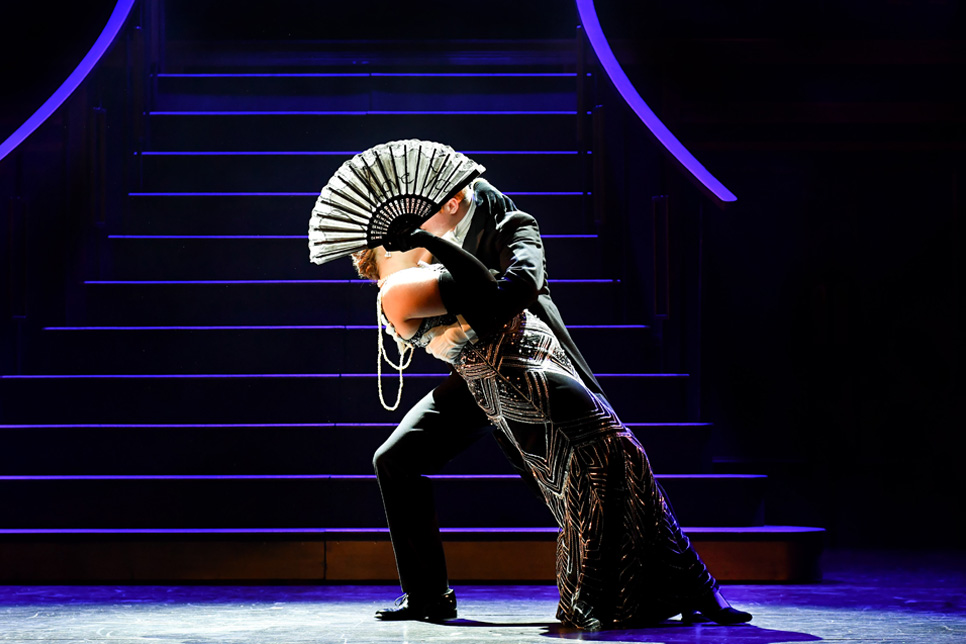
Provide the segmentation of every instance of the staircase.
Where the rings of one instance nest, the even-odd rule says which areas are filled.
[[[74,297],[63,318],[38,324],[19,371],[0,378],[0,480],[4,509],[0,534],[1,581],[289,580],[366,581],[395,579],[395,567],[370,458],[403,413],[383,411],[376,395],[374,287],[356,278],[347,260],[319,267],[308,263],[305,226],[318,191],[340,163],[356,152],[389,139],[418,138],[447,142],[488,168],[484,176],[539,220],[544,237],[554,299],[616,408],[640,439],[696,548],[721,580],[815,580],[821,530],[766,525],[764,507],[765,476],[712,474],[709,423],[687,422],[688,373],[660,373],[655,339],[645,320],[628,318],[625,303],[635,295],[608,264],[590,209],[589,151],[579,144],[576,41],[537,36],[528,39],[448,41],[345,40],[317,52],[300,43],[181,40],[165,42],[145,125],[144,149],[135,150],[138,180],[100,231],[98,255],[85,274],[72,276]],[[434,478],[452,580],[553,580],[555,528],[549,513],[513,474],[493,441],[484,439]],[[415,402],[443,376],[445,366],[420,354],[406,376],[402,410]],[[165,20],[175,21],[180,4],[171,2]]]

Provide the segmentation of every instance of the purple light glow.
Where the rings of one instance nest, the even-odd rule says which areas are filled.
[[[348,151],[145,151],[140,153],[143,156],[341,156],[351,157],[359,153],[358,152]]]
[[[57,380],[100,379],[153,379],[157,380],[170,379],[254,379],[258,378],[321,379],[344,379],[378,378],[377,374],[361,373],[301,374],[294,373],[282,374],[274,373],[256,374],[223,374],[22,374],[0,375],[0,380]],[[598,373],[594,375],[599,378],[688,378],[690,374],[668,373]],[[446,378],[449,373],[407,373],[406,378]]]
[[[712,423],[690,423],[686,422],[682,423],[667,422],[663,423],[623,423],[628,427],[640,427],[644,428],[649,427],[708,427],[712,426]]]
[[[134,197],[194,197],[203,196],[226,197],[232,196],[253,197],[259,196],[280,197],[317,197],[319,192],[130,192],[127,196]]]
[[[155,474],[115,475],[101,475],[83,474],[81,475],[1,475],[0,481],[114,481],[118,480],[135,481],[164,480],[348,480],[375,481],[375,474],[344,475],[322,474],[198,474],[172,475]],[[441,474],[439,475],[429,475],[428,478],[439,480],[519,480],[519,474]]]
[[[229,325],[195,326],[185,325],[176,325],[172,326],[59,326],[43,327],[44,331],[186,331],[261,330],[374,330],[379,327],[372,325]],[[648,329],[648,325],[605,325],[568,325],[568,329],[585,329],[610,330],[614,329],[633,330],[641,330]]]
[[[0,161],[10,153],[43,123],[69,98],[111,45],[127,18],[134,4],[134,0],[118,0],[103,30],[91,48],[78,65],[65,81],[37,111],[32,115],[0,145]]]
[[[225,379],[285,378],[294,379],[327,379],[350,378],[378,378],[377,374],[352,373],[312,374],[280,374],[276,373],[254,374],[232,374],[227,374],[24,374],[0,375],[0,380],[59,380],[82,379]],[[444,373],[407,373],[406,378],[443,378],[450,374]]]
[[[87,379],[242,379],[265,378],[302,378],[333,379],[345,377],[341,374],[25,374],[0,375],[0,380],[30,380]],[[417,374],[406,374],[410,377],[422,377]]]
[[[376,373],[344,373],[314,374],[285,373],[243,374],[221,373],[223,374],[20,374],[0,375],[0,380],[112,379],[243,379],[266,378],[316,379],[359,378],[378,378]],[[690,374],[668,373],[598,373],[594,375],[599,378],[688,378]],[[406,378],[443,378],[449,375],[448,373],[407,373]]]
[[[598,378],[689,378],[690,374],[674,373],[595,373],[594,375]]]
[[[371,281],[360,279],[325,280],[294,279],[288,280],[275,279],[277,280],[93,280],[83,281],[84,285],[237,285],[241,284],[250,285],[281,284],[351,284],[370,285]],[[549,284],[599,284],[620,283],[620,279],[548,279]]]
[[[44,331],[186,331],[259,330],[373,330],[378,328],[374,325],[360,325],[356,326],[346,325],[269,325],[257,326],[253,325],[219,326],[100,326],[44,327]]]
[[[378,427],[382,428],[397,427],[397,423],[245,423],[207,424],[203,423],[191,424],[165,424],[130,423],[126,424],[0,424],[0,429],[133,429],[137,428],[146,429],[162,428],[167,429],[224,428],[331,428],[354,427]]]
[[[567,329],[648,329],[648,325],[567,325]]]
[[[274,240],[303,240],[307,239],[308,235],[266,235],[262,234],[258,235],[174,235],[170,234],[166,235],[108,235],[108,239],[165,240],[247,240],[263,239]]]
[[[325,528],[33,528],[15,529],[0,529],[0,535],[52,535],[61,534],[70,535],[74,534],[95,535],[134,534],[258,534],[325,533],[332,530]]]
[[[226,285],[249,284],[347,284],[353,283],[370,284],[365,280],[310,280],[306,279],[300,280],[294,279],[292,280],[92,280],[82,282],[87,285]]]
[[[579,155],[580,151],[474,151],[464,151],[463,154],[470,155]],[[591,153],[589,150],[587,154]]]
[[[360,151],[146,151],[139,153],[143,156],[345,156],[350,157],[356,155]],[[460,151],[466,155],[579,155],[579,151],[568,151],[564,150],[552,151],[474,151]],[[586,154],[592,154],[589,150]]]
[[[343,78],[411,77],[444,77],[448,78],[459,77],[471,78],[488,77],[524,77],[528,78],[539,77],[575,77],[577,73],[530,73],[526,72],[512,73],[508,72],[478,73],[430,73],[425,73],[165,73],[157,74],[156,78]]]
[[[158,73],[155,78],[274,78],[362,78],[372,76],[368,73]]]
[[[328,528],[307,527],[303,528],[6,528],[0,529],[0,535],[65,535],[80,534],[103,535],[198,534],[324,534],[328,533],[343,534],[359,533],[366,534],[388,534],[388,528]],[[746,527],[681,527],[685,533],[767,534],[786,534],[819,533],[826,531],[822,528],[772,525]],[[442,533],[491,533],[498,534],[531,533],[555,535],[559,528],[549,527],[529,527],[497,528],[489,527],[439,528]]]
[[[146,234],[118,235],[108,235],[108,239],[143,240],[264,240],[307,240],[307,234],[295,235],[263,234],[229,234],[209,235],[187,234]],[[543,234],[542,239],[597,239],[599,235],[593,234]]]
[[[516,73],[506,72],[502,73],[496,72],[491,73],[374,73],[370,75],[373,77],[572,77],[576,77],[577,73],[536,73],[520,72]]]
[[[708,480],[712,479],[725,480],[763,480],[768,478],[768,475],[758,474],[660,474],[655,477],[659,479],[704,479]]]
[[[258,197],[262,196],[275,197],[318,197],[318,191],[313,192],[130,192],[127,196],[134,197],[197,197],[201,196],[222,197],[238,196],[243,197]],[[504,191],[504,195],[513,196],[574,196],[591,195],[591,192],[569,191]]]
[[[148,112],[148,116],[351,116],[384,115],[398,116],[415,115],[577,115],[577,111],[545,110],[416,110],[408,111],[390,110],[344,111],[290,110],[281,111],[267,110],[237,111],[193,111],[158,111]]]
[[[680,142],[660,120],[644,101],[624,72],[613,53],[601,28],[592,0],[577,0],[576,4],[582,25],[593,48],[604,69],[618,91],[627,103],[662,145],[718,200],[723,203],[736,201],[736,196],[715,178]]]
[[[298,474],[201,474],[167,475],[162,474],[104,475],[80,474],[82,475],[1,475],[0,481],[18,482],[23,481],[107,481],[206,480],[214,481],[231,480],[333,480],[376,481],[375,474],[368,475]],[[676,479],[757,480],[765,480],[768,475],[742,474],[662,474],[655,477],[660,480]],[[427,478],[437,480],[519,480],[520,476],[516,474],[440,474],[427,476]]]
[[[582,192],[578,191],[566,192],[551,192],[529,191],[504,191],[503,194],[509,196],[575,196],[592,195],[592,192]]]
[[[119,480],[132,481],[165,480],[302,480],[306,479],[315,480],[323,480],[336,478],[330,475],[298,474],[281,474],[217,475],[205,474],[187,475],[125,475],[6,475],[0,476],[0,481],[115,481]],[[367,475],[357,475],[361,478]]]

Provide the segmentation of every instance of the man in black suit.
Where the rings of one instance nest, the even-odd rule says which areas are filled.
[[[403,595],[392,608],[377,611],[376,617],[385,620],[427,619],[437,621],[457,617],[455,593],[450,589],[429,474],[437,473],[447,463],[493,427],[476,404],[463,380],[454,373],[416,404],[374,456],[374,465],[383,498]],[[467,190],[448,202],[422,228],[458,243],[496,273],[499,286],[498,305],[470,317],[475,302],[444,273],[440,281],[440,294],[450,313],[466,313],[479,336],[498,329],[526,307],[551,327],[586,385],[596,394],[603,391],[571,338],[550,295],[546,275],[546,259],[536,219],[518,210],[511,200],[480,178]],[[505,453],[516,464],[518,453],[500,441]]]

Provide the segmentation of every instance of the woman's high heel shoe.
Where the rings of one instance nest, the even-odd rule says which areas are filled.
[[[582,630],[591,631],[598,631],[602,630],[602,625],[598,618],[593,615],[593,610],[586,602],[580,601],[574,602],[573,619],[573,625]]]

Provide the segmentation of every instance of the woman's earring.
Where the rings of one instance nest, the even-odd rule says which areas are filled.
[[[385,253],[384,257],[387,258],[391,257],[392,255],[392,253],[391,252],[387,250]]]

